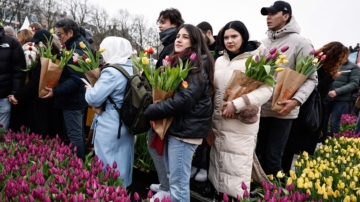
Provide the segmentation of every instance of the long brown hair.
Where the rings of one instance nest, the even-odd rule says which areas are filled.
[[[17,38],[21,45],[22,46],[32,38],[34,34],[33,32],[27,29],[22,29],[24,30],[20,30],[17,35]]]
[[[322,67],[325,73],[333,77],[336,75],[340,68],[342,64],[344,64],[348,59],[348,57],[350,53],[347,47],[345,47],[342,43],[338,42],[334,41],[336,42],[331,42],[323,46],[323,47],[316,51],[316,54],[322,52],[326,55],[326,59],[322,61]]]

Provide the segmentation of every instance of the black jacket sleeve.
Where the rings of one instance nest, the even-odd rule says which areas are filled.
[[[188,88],[185,89],[181,84],[173,96],[173,97],[167,99],[157,103],[152,104],[146,109],[145,114],[146,117],[151,120],[157,120],[174,116],[177,116],[185,114],[192,109],[200,98],[203,93],[205,89],[205,84],[201,84],[198,78],[198,74],[189,74],[189,76],[185,79],[188,83]]]
[[[21,70],[22,69],[26,69],[26,62],[24,53],[20,43],[15,40],[12,41],[12,46],[14,47],[11,60],[12,60],[13,67],[13,77],[11,94],[15,94],[20,88],[24,86],[25,82],[26,73]]]
[[[38,95],[39,82],[41,66],[40,62],[39,62],[34,66],[33,71],[34,71],[31,77],[31,78],[27,84],[16,93],[14,95],[16,99],[20,102],[22,102],[30,99],[30,98]],[[30,75],[30,72],[29,73]]]

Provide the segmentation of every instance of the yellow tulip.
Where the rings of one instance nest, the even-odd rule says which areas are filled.
[[[328,199],[328,196],[327,192],[324,192],[323,194],[323,198],[326,199]]]
[[[146,65],[150,64],[149,63],[149,61],[147,57],[143,57],[142,59],[142,63]]]
[[[350,198],[351,202],[357,202],[357,197],[352,194],[351,194]]]
[[[282,62],[282,64],[286,64],[290,62],[289,61],[285,59],[283,59]]]
[[[283,55],[285,54],[281,55],[278,57],[281,59],[286,59],[287,57],[287,55]]]
[[[52,27],[49,32],[52,34],[54,34],[54,29]]]
[[[353,178],[355,182],[358,182],[358,178],[359,177],[355,176]]]
[[[278,178],[283,178],[285,175],[286,174],[281,171],[278,171],[277,175],[275,176]]]
[[[147,52],[145,52],[143,56],[146,57],[147,57]]]
[[[350,202],[350,196],[346,196],[343,201],[344,202]]]
[[[86,48],[86,44],[85,46],[84,42],[81,41],[79,44],[82,49],[85,49]]]
[[[292,178],[290,176],[287,180],[286,186],[287,185],[288,185],[292,184]]]
[[[293,179],[291,180],[296,180],[297,178],[296,173],[292,170],[289,171],[290,177]]]
[[[279,66],[281,63],[281,59],[278,59],[275,63],[276,66]]]
[[[91,59],[88,58],[84,61],[89,64],[91,63]]]
[[[268,180],[272,180],[270,181],[274,180],[274,178],[272,174],[271,175],[267,175],[267,177],[270,179]]]
[[[101,53],[102,53],[107,49],[103,48],[100,48],[99,51]]]
[[[280,72],[284,70],[284,68],[276,68],[275,70],[276,72]]]
[[[335,192],[333,192],[334,199],[335,198],[336,198],[340,196],[340,194],[339,190],[335,190]]]
[[[310,195],[311,195],[311,193],[310,189],[307,189],[306,192],[307,193]]]
[[[68,50],[67,52],[66,50],[65,55],[69,55],[70,54]]]
[[[355,181],[351,181],[350,184],[350,186],[349,187],[354,190],[356,189],[356,182]]]

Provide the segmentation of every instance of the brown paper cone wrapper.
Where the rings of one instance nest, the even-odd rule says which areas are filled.
[[[299,88],[304,82],[307,78],[306,76],[288,68],[285,68],[284,70],[278,73],[277,79],[277,83],[274,90],[274,93],[272,101],[272,109],[273,111],[277,111],[281,110],[285,106],[276,104],[283,101],[290,100]]]
[[[360,108],[360,97],[358,97],[355,103],[355,106],[358,108]]]
[[[97,69],[91,70],[86,72],[85,75],[87,79],[91,85],[93,87],[99,78],[101,73],[100,68],[95,68]]]
[[[26,73],[25,84],[27,84],[28,83],[30,79],[29,78],[29,72]]]
[[[155,127],[154,129],[161,139],[164,139],[167,129],[168,129],[172,122],[174,117],[169,117],[171,118],[167,118],[160,120],[156,120],[155,123]],[[153,103],[156,103],[164,100],[173,96],[174,92],[166,92],[162,90],[154,90],[154,88],[152,92],[153,96]]]
[[[244,94],[250,93],[251,92],[259,87],[264,84],[264,83],[246,76],[245,73],[239,70],[234,70],[232,76],[229,81],[226,87],[225,93],[224,94],[223,103],[228,102],[230,102],[240,97]],[[222,106],[221,113],[224,109]],[[235,119],[238,116],[234,116]]]
[[[59,67],[57,64],[53,63],[50,59],[46,58],[40,58],[41,64],[41,70],[39,88],[39,97],[41,97],[45,96],[48,92],[45,88],[45,87],[52,88],[56,86],[60,78],[63,68]]]

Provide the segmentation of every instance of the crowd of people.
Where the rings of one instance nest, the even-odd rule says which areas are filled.
[[[250,56],[275,47],[288,46],[286,68],[295,69],[296,62],[303,55],[308,55],[314,48],[310,40],[300,35],[300,27],[293,14],[291,5],[283,1],[276,1],[272,6],[260,8],[260,13],[266,17],[267,37],[260,41],[250,41],[250,31],[243,22],[236,20],[225,23],[216,37],[209,22],[202,22],[197,25],[186,24],[179,10],[172,8],[161,11],[157,20],[160,38],[163,47],[156,64],[156,68],[162,66],[163,59],[170,58],[172,64],[177,65],[180,60],[185,61],[195,52],[197,57],[192,59],[189,65],[198,67],[190,71],[186,80],[189,84],[187,88],[181,85],[172,97],[150,105],[145,112],[145,116],[152,121],[171,117],[175,118],[166,133],[163,155],[151,143],[156,134],[152,126],[148,132],[148,149],[156,168],[160,184],[151,184],[150,189],[156,192],[151,201],[168,197],[173,201],[190,201],[190,178],[208,183],[201,195],[221,201],[223,192],[235,199],[244,192],[242,182],[249,190],[255,161],[259,160],[261,167],[261,175],[276,175],[279,171],[288,172],[295,155],[303,151],[312,154],[318,143],[324,143],[325,139],[339,132],[340,119],[347,107],[353,93],[358,91],[360,75],[358,66],[348,61],[349,49],[339,42],[330,42],[315,51],[326,55],[326,59],[321,62],[321,68],[306,79],[291,99],[278,103],[283,106],[282,110],[276,112],[271,109],[272,103],[273,87],[265,84],[247,94],[247,98],[239,97],[230,102],[223,102],[226,87],[235,69],[245,72],[245,61]],[[68,64],[78,65],[71,60],[65,66],[57,86],[53,88],[46,88],[48,94],[42,97],[38,97],[41,63],[38,57],[36,65],[28,72],[21,71],[26,69],[25,45],[29,42],[33,43],[35,49],[49,38],[53,39],[53,54],[59,54],[62,45],[80,55],[84,54],[80,42],[90,47],[92,41],[87,32],[70,19],[64,18],[55,23],[55,35],[35,23],[31,25],[34,31],[24,30],[15,33],[7,28],[0,27],[0,123],[5,128],[18,128],[22,125],[29,127],[32,132],[53,138],[57,133],[70,140],[79,158],[85,160],[84,110],[89,106],[98,107],[102,106],[102,112],[94,117],[93,123],[95,152],[104,165],[116,163],[125,188],[132,183],[132,169],[134,158],[134,136],[129,133],[124,125],[120,126],[121,138],[117,138],[120,118],[115,108],[121,108],[124,96],[127,79],[123,74],[110,66],[103,69],[99,78],[94,86],[85,85],[80,78],[86,78],[84,74],[73,70]],[[135,74],[130,58],[133,52],[130,42],[125,38],[111,36],[104,38],[99,47],[107,49],[102,54],[104,64],[119,64],[131,75]],[[315,89],[319,92],[324,109],[321,125],[315,132],[303,127],[298,117],[301,107]],[[234,117],[248,102],[260,108],[256,120],[249,125]],[[205,143],[205,139],[211,135],[215,137],[211,146]],[[116,107],[110,102],[109,97],[115,102]],[[328,119],[331,124],[328,131]]]

